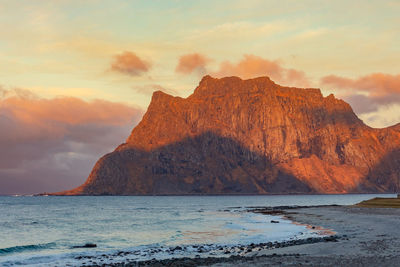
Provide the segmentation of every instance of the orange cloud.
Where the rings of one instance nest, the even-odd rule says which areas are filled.
[[[145,61],[138,57],[135,53],[127,51],[115,56],[113,63],[111,65],[111,70],[124,74],[132,76],[138,76],[145,72],[146,72],[150,71],[151,65],[149,62]]]
[[[293,69],[287,69],[281,66],[278,61],[272,61],[258,56],[252,55],[244,55],[243,59],[237,63],[232,63],[229,61],[225,61],[220,64],[218,71],[211,74],[217,77],[234,76],[238,76],[244,79],[252,78],[260,76],[269,76],[270,78],[278,83],[285,85],[301,86],[305,87],[309,86],[309,82],[304,72]]]
[[[132,117],[135,112],[135,109],[124,104],[111,102],[104,100],[96,100],[89,102],[73,97],[65,97],[50,99],[32,99],[12,97],[8,99],[3,100],[2,107],[8,109],[14,116],[18,120],[25,123],[32,123],[37,124],[51,122],[49,121],[72,125],[90,123],[105,123],[111,125],[120,125],[125,123]]]
[[[195,53],[191,53],[193,54],[188,54],[184,55],[179,58],[179,62],[175,70],[176,72],[184,74],[190,74],[196,71],[203,75],[204,74],[206,73],[206,66],[209,62],[210,61],[208,58],[201,54]]]
[[[382,97],[386,96],[390,94],[400,94],[400,75],[395,75],[380,73],[375,73],[360,77],[356,79],[345,78],[343,77],[332,75],[324,77],[321,80],[322,84],[331,85],[341,89],[349,89],[363,91],[368,92],[374,97]]]
[[[133,90],[138,93],[145,95],[151,95],[156,91],[161,91],[174,96],[179,95],[179,92],[175,90],[169,88],[156,84],[149,84],[151,85],[136,86],[132,87]]]
[[[321,83],[326,86],[326,85],[331,86],[337,89],[345,90],[342,94],[344,99],[348,100],[355,108],[355,111],[361,113],[366,113],[375,111],[382,105],[400,103],[400,75],[395,75],[380,73],[374,73],[354,79],[332,75],[326,76],[321,79]]]
[[[338,88],[350,88],[354,86],[354,80],[347,78],[334,75],[329,75],[327,76],[326,76],[321,79],[321,83],[326,85],[330,85],[334,86]]]
[[[303,71],[292,69],[285,69],[284,71],[286,76],[286,83],[290,85],[304,87],[308,87],[310,86],[310,82],[306,75]],[[283,81],[284,82],[285,84],[285,81]]]
[[[96,160],[103,154],[111,151],[122,140],[128,137],[130,130],[139,120],[143,113],[141,109],[118,103],[102,100],[96,100],[88,102],[78,98],[68,97],[62,97],[50,99],[43,99],[27,90],[5,90],[0,88],[0,141],[0,194],[17,193],[36,193],[42,191],[56,191],[73,187],[84,181]]]

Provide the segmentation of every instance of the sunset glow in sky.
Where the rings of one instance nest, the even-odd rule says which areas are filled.
[[[385,127],[400,122],[400,1],[266,1],[262,0],[196,1],[183,0],[137,1],[66,1],[20,1],[0,0],[0,194],[23,193],[34,193],[69,189],[82,183],[99,157],[126,139],[134,125],[138,123],[150,100],[153,91],[161,90],[174,95],[185,97],[192,93],[203,75],[208,74],[217,77],[236,75],[245,78],[268,76],[280,85],[321,88],[324,95],[332,93],[350,103],[359,117],[372,127]]]

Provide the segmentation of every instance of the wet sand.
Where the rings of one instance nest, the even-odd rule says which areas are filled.
[[[334,230],[340,237],[337,242],[328,242],[302,245],[282,248],[256,253],[252,256],[279,254],[301,254],[297,257],[291,256],[267,259],[258,258],[252,259],[255,266],[264,266],[270,264],[282,266],[296,266],[300,265],[307,266],[400,266],[400,209],[390,208],[371,208],[351,206],[339,206],[335,207],[327,207],[299,209],[294,211],[289,211],[287,217],[296,222],[322,227]]]
[[[287,208],[272,211],[275,214],[281,214],[297,223],[306,224],[312,227],[321,227],[337,232],[332,239],[318,239],[284,245],[280,244],[269,246],[255,244],[247,254],[241,256],[197,258],[193,259],[186,258],[180,259],[156,260],[141,262],[124,262],[116,263],[112,266],[237,266],[400,266],[400,209],[388,208],[371,208],[352,206],[322,206],[320,207]],[[267,215],[271,211],[266,210]]]

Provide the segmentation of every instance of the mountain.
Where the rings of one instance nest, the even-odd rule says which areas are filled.
[[[150,105],[142,120],[132,131],[126,142],[98,160],[86,182],[77,188],[57,194],[64,195],[158,195],[181,194],[249,194],[395,192],[400,174],[400,124],[382,129],[371,128],[363,123],[355,114],[349,104],[331,95],[324,98],[319,89],[302,89],[277,85],[267,77],[244,80],[237,77],[215,78],[206,75],[192,94],[188,98],[174,97],[160,91],[154,92]]]

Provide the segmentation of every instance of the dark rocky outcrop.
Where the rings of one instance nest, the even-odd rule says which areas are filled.
[[[96,195],[103,194],[142,195],[165,194],[260,194],[283,193],[338,193],[361,192],[393,192],[396,188],[399,177],[400,124],[382,129],[374,129],[364,124],[354,113],[349,104],[332,96],[323,97],[319,89],[302,89],[279,86],[266,77],[245,80],[235,77],[216,79],[206,75],[192,94],[186,98],[174,97],[159,91],[155,92],[147,111],[142,120],[133,130],[126,142],[118,147],[115,151],[104,156],[97,162],[86,182],[74,190],[58,193],[69,195]]]

